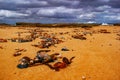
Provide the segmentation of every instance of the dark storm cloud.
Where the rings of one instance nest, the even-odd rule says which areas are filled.
[[[106,4],[106,2],[102,2],[97,0],[45,0],[48,2],[49,6],[55,7],[64,6],[70,8],[80,8],[83,7],[81,8],[88,7],[94,7],[101,6]],[[40,1],[42,0],[37,0]]]
[[[53,24],[55,22],[80,22],[90,21],[97,22],[101,22],[108,21],[108,22],[114,20],[113,22],[116,21],[120,21],[119,12],[120,14],[120,1],[118,0],[5,0],[0,0],[0,21],[4,22],[2,21],[6,20],[5,21],[8,19],[11,20],[16,21],[17,18],[17,21],[24,20],[30,22],[28,21],[33,21],[33,22],[38,20],[38,22],[44,21],[47,22],[52,22],[53,20]],[[107,19],[105,20],[103,21],[103,19]]]
[[[0,9],[7,10],[19,10],[16,8],[16,4],[12,3],[10,3],[0,2]]]
[[[45,7],[47,6],[41,5],[38,3],[31,3],[29,4],[23,4],[17,5],[17,7],[22,8],[37,8],[41,7]]]
[[[108,4],[109,5],[114,8],[120,8],[120,0],[110,0]]]

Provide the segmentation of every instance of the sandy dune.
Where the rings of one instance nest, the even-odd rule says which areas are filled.
[[[30,45],[33,44],[38,43],[39,39],[37,39],[31,42],[21,43],[13,42],[9,41],[5,43],[0,43],[0,46],[4,47],[2,48],[4,49],[0,49],[0,80],[120,80],[120,40],[116,40],[116,37],[119,37],[115,34],[120,34],[120,27],[108,26],[101,26],[97,27],[94,27],[88,31],[96,31],[100,29],[107,29],[107,30],[112,33],[93,33],[92,36],[88,34],[89,35],[86,35],[87,40],[81,40],[72,38],[71,35],[75,33],[73,31],[76,29],[79,31],[87,31],[84,29],[80,28],[42,28],[43,30],[47,30],[49,34],[51,32],[55,33],[64,32],[69,32],[68,34],[58,35],[56,36],[60,38],[63,37],[65,38],[63,43],[57,44],[56,43],[56,47],[53,46],[49,48],[52,51],[47,54],[51,54],[57,52],[61,53],[64,56],[70,58],[75,55],[75,59],[73,59],[73,63],[71,65],[64,69],[62,69],[58,72],[55,71],[44,65],[42,65],[31,67],[24,69],[19,69],[16,67],[18,63],[18,60],[24,56],[27,56],[33,58],[36,54],[37,51],[41,49],[39,48],[37,48]],[[29,31],[26,29],[20,29],[16,27],[13,27],[9,28],[0,28],[0,38],[6,38],[8,39],[13,37],[17,37],[16,31],[17,32],[22,32]],[[27,50],[27,51],[22,53],[22,55],[15,57],[13,56],[13,52],[14,54],[16,48],[23,48]],[[64,52],[66,51],[61,51],[61,48],[64,47],[64,46],[68,48],[71,51]],[[26,35],[28,34],[24,34],[22,35]]]

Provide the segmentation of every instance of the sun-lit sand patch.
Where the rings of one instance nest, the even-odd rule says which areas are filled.
[[[40,28],[45,31],[49,34],[54,33],[56,37],[62,40],[63,42],[59,44],[55,44],[55,46],[51,46],[48,48],[44,48],[51,50],[48,54],[52,54],[57,52],[61,54],[69,59],[74,56],[75,56],[72,63],[67,67],[63,69],[62,69],[58,72],[51,70],[48,66],[44,65],[40,65],[32,67],[29,67],[25,69],[19,69],[16,67],[18,63],[18,60],[22,58],[23,56],[27,56],[33,59],[35,55],[38,50],[41,50],[41,48],[31,46],[32,44],[36,44],[42,40],[38,38],[37,38],[31,42],[20,43],[16,42],[12,42],[9,40],[6,42],[1,42],[0,45],[0,80],[120,80],[120,39],[115,39],[120,37],[118,34],[120,34],[120,27],[108,26],[100,26],[98,27],[94,27],[89,30],[88,30],[81,28]],[[25,28],[11,27],[9,28],[0,28],[0,38],[7,39],[13,38],[18,36],[17,32],[23,32],[20,37],[24,37],[31,34],[27,33],[29,30],[34,28]],[[13,55],[14,53],[16,48],[25,49],[27,50],[20,55],[21,56],[14,57]],[[82,35],[84,31],[88,33],[84,33],[84,37],[86,37],[86,40],[76,39],[71,36],[77,34]],[[61,51],[62,47],[66,47],[70,50],[68,51]],[[106,29],[109,33],[100,32],[101,29]]]

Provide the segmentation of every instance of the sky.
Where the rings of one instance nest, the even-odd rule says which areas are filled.
[[[120,0],[0,0],[0,23],[6,23],[13,24],[17,22],[26,22],[43,23],[84,23],[82,22],[89,23],[113,23],[120,22]]]

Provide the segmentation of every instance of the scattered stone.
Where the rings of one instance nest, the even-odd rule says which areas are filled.
[[[120,36],[120,34],[115,34],[118,36]]]
[[[112,44],[109,44],[109,46],[112,46]]]
[[[116,40],[120,40],[120,37],[117,37]]]
[[[82,35],[77,35],[79,34],[75,35],[72,35],[73,38],[82,40],[86,40],[87,38]]]
[[[83,79],[81,80],[86,80],[86,77],[84,76],[80,77]]]
[[[110,33],[112,32],[108,32],[107,29],[101,29],[97,32],[104,33]]]
[[[64,47],[60,50],[63,51],[69,51],[69,49],[65,47]]]
[[[7,42],[7,39],[0,38],[0,43]]]
[[[23,53],[21,52],[26,52],[28,50],[24,49],[15,49],[17,51],[12,55],[16,57],[17,56],[19,56]]]
[[[16,74],[16,73],[17,72],[13,73]]]
[[[102,47],[104,46],[102,45],[101,45]]]
[[[0,45],[0,49],[3,49],[2,45],[1,47]]]

